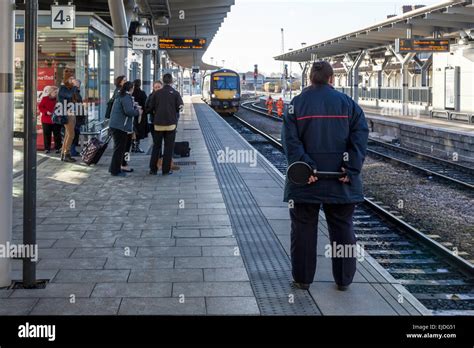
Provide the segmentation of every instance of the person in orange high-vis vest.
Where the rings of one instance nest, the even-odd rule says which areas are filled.
[[[274,102],[271,96],[270,95],[266,103],[267,108],[268,112],[268,115],[272,115],[273,109],[273,104]]]
[[[280,98],[277,102],[277,109],[278,117],[280,117],[281,118],[283,114],[284,108],[284,102],[282,98]]]

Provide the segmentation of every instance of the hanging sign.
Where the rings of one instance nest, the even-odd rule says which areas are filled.
[[[51,29],[75,29],[75,20],[76,10],[74,5],[51,5]]]

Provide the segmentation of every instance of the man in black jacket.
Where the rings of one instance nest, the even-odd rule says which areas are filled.
[[[154,128],[152,132],[154,144],[150,164],[150,175],[157,175],[158,169],[157,164],[161,151],[162,143],[164,139],[164,149],[162,173],[166,175],[172,174],[171,169],[171,164],[175,140],[178,116],[184,104],[180,95],[171,85],[173,81],[171,74],[165,74],[163,77],[164,87],[153,94],[149,103],[147,112],[152,113]]]

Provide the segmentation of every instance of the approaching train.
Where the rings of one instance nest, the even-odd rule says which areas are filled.
[[[240,104],[241,91],[240,80],[240,75],[234,71],[226,69],[220,69],[222,70],[215,71],[203,77],[202,92],[203,100],[207,103],[219,113],[226,114],[232,114],[238,111]]]

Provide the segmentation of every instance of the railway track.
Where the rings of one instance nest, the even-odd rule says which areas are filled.
[[[453,183],[469,189],[474,189],[474,169],[452,161],[443,160],[439,158],[391,144],[370,138],[367,151],[370,155],[405,166],[420,173],[435,177],[445,181]],[[263,108],[259,107],[253,102],[242,103],[243,108],[258,114],[281,122],[283,120],[275,115],[271,116],[266,113]]]
[[[366,198],[364,203],[357,207],[354,218],[354,226],[359,244],[395,278],[399,280],[414,296],[436,315],[474,315],[474,266],[439,243],[431,239],[406,222],[388,207],[370,198]],[[229,124],[274,165],[279,171],[285,174],[287,165],[280,141],[251,125],[238,117],[234,116],[225,118]]]

